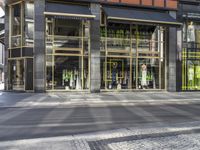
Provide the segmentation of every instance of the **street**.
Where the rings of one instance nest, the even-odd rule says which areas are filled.
[[[150,123],[155,123],[170,124],[187,122],[200,121],[200,113],[199,109],[200,105],[161,105],[159,106],[142,106],[138,107],[134,106],[130,107],[126,106],[110,107],[91,108],[87,107],[83,108],[40,108],[36,109],[16,108],[0,108],[0,140],[11,140],[32,138],[45,137],[60,136],[76,134],[105,130],[124,128],[135,126],[139,126],[144,125]]]
[[[9,93],[10,98],[8,104],[3,103],[3,99],[0,98],[2,104],[0,108],[0,149],[10,149],[14,148],[18,150],[25,148],[22,146],[27,140],[30,145],[32,140],[51,138],[49,145],[55,145],[52,147],[47,148],[52,150],[57,144],[57,148],[70,150],[73,149],[73,142],[82,140],[82,144],[86,142],[85,148],[92,149],[106,149],[105,145],[112,147],[109,149],[132,149],[141,146],[139,140],[151,143],[159,142],[161,146],[159,149],[167,143],[164,142],[167,138],[169,143],[166,148],[170,148],[170,141],[172,146],[176,145],[175,148],[179,149],[180,144],[177,145],[178,141],[186,144],[182,138],[175,143],[172,142],[179,136],[186,138],[186,139],[191,137],[199,142],[189,145],[187,143],[187,148],[191,147],[200,146],[200,140],[200,104],[197,98],[198,94],[190,93],[193,95],[192,99],[188,102],[181,103],[181,99],[175,101],[171,101],[171,103],[165,103],[168,93],[166,93],[165,101],[156,101],[156,97],[154,103],[139,103],[132,97],[132,103],[125,102],[120,104],[108,103],[101,98],[103,105],[97,104],[93,106],[88,105],[78,106],[79,100],[76,106],[74,102],[72,107],[69,105],[60,106],[44,105],[33,105],[29,107],[26,107],[25,102],[29,104],[34,99],[35,95],[31,94],[28,100],[26,100],[27,96],[22,96],[26,101],[22,104],[19,99],[12,104],[10,100],[16,96]],[[36,145],[32,143],[27,149],[37,149]],[[121,94],[115,97],[123,96],[127,99],[131,94],[124,94],[126,95]],[[115,137],[112,137],[115,132],[123,136],[119,138]],[[21,140],[23,141],[12,147],[12,144]],[[143,97],[147,97],[150,93],[143,93]],[[98,134],[106,136],[100,140]],[[56,142],[57,139],[63,137],[63,140]],[[45,98],[40,98],[40,102],[45,101]],[[90,142],[84,138],[90,137],[91,135]],[[176,128],[173,132],[168,128]],[[68,142],[68,137],[73,137],[73,141],[71,138]],[[14,105],[19,102],[22,105]],[[74,145],[74,149],[78,149],[78,147]],[[48,139],[46,142],[42,142],[41,144],[47,143]],[[178,99],[178,95],[174,95]],[[143,138],[142,134],[146,135]],[[143,132],[145,133],[138,134],[138,133]],[[3,93],[3,95],[8,93]]]

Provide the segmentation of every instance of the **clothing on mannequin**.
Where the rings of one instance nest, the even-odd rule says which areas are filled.
[[[143,64],[142,67],[142,78],[141,83],[142,87],[147,86],[147,68],[146,64]]]
[[[193,22],[191,22],[189,26],[188,24],[188,31],[187,36],[188,42],[195,42],[195,25],[194,27]]]
[[[195,73],[196,79],[196,88],[198,88],[199,90],[200,86],[200,66],[196,66],[196,75]]]
[[[191,67],[188,69],[188,80],[191,81],[194,79],[194,69],[195,68]]]
[[[116,87],[116,86],[117,82],[116,84],[117,80],[117,64],[115,63],[113,63],[112,76],[112,88]]]

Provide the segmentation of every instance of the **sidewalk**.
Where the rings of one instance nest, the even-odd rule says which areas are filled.
[[[83,107],[93,107],[97,106],[102,107],[107,106],[130,105],[140,105],[173,104],[183,104],[200,103],[200,92],[175,93],[165,92],[139,92],[109,93],[101,93],[97,94],[83,93],[39,93],[41,94],[33,93],[15,93],[3,92],[1,93],[0,94],[0,107],[78,107],[76,106]]]

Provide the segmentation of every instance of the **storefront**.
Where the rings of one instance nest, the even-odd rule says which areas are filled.
[[[101,27],[101,89],[106,90],[166,90],[167,74],[167,64],[166,53],[170,53],[168,52],[167,47],[168,30],[170,26],[176,26],[181,25],[173,19],[170,15],[165,12],[148,10],[142,9],[135,9],[119,7],[109,7],[105,6],[103,9],[103,18],[105,18],[104,24]]]
[[[176,78],[174,69],[176,59],[174,56],[176,52],[176,30],[181,24],[176,21],[176,11],[177,1],[171,0],[169,1],[163,0],[159,5],[153,0],[149,3],[142,2],[138,4],[132,4],[132,2],[127,2],[121,1],[118,3],[107,1],[88,1],[90,0],[68,2],[64,1],[38,0],[33,1],[20,1],[10,2],[6,10],[8,18],[6,24],[9,24],[9,30],[6,30],[6,34],[9,35],[6,54],[6,65],[7,69],[5,74],[9,76],[6,79],[6,90],[13,90],[43,92],[60,91],[89,91],[94,92],[107,91],[164,90],[175,91]]]
[[[45,20],[46,18],[46,65],[46,90],[49,91],[81,91],[90,89],[90,58],[89,60],[90,52],[90,31],[89,26],[90,20],[95,17],[90,13],[88,5],[57,4],[48,2],[50,3],[46,3]]]
[[[193,91],[200,90],[200,10],[199,8],[200,4],[198,3],[181,3],[180,5],[179,16],[181,17],[179,17],[182,22],[184,22],[182,34],[183,47],[182,50],[182,90],[185,91]]]

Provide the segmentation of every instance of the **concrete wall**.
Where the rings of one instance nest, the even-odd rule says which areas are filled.
[[[45,0],[34,0],[35,8],[35,27],[34,48],[34,75],[35,79],[34,84],[36,93],[37,92],[44,92],[45,90],[45,31],[45,18],[44,14],[45,8]]]

